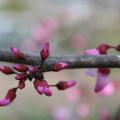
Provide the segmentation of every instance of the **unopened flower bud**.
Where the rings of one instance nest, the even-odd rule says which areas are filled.
[[[14,56],[18,59],[25,59],[25,57],[23,53],[21,51],[14,47],[11,47],[11,51]]]
[[[17,74],[15,77],[16,80],[26,80],[27,78],[27,74]]]
[[[12,103],[13,101],[16,97],[16,92],[17,88],[12,88],[14,89],[10,89],[7,94],[5,98],[0,100],[0,106],[6,106]]]
[[[48,42],[44,44],[42,49],[40,53],[41,58],[43,61],[49,57],[49,43]]]
[[[32,74],[37,72],[38,70],[38,68],[34,66],[30,66],[28,69],[29,72],[32,73]]]
[[[110,46],[106,44],[101,44],[101,45],[97,47],[99,48],[97,48],[100,54],[106,54],[108,49],[110,48]]]
[[[19,89],[21,89],[25,88],[25,81],[24,80],[20,80],[18,86]]]
[[[59,71],[68,67],[69,66],[68,63],[61,62],[59,63],[54,64],[54,65],[53,67],[54,71]]]
[[[60,82],[56,84],[57,89],[62,90],[64,90],[72,87],[76,85],[76,81],[71,80],[69,81],[60,81]]]
[[[5,74],[10,75],[8,74],[13,74],[14,72],[10,67],[4,66],[0,66],[0,71]]]
[[[37,92],[41,95],[44,93],[45,95],[50,96],[52,95],[52,93],[47,82],[44,80],[39,80],[35,79],[33,83],[35,88]]]
[[[26,72],[28,69],[28,67],[24,65],[18,64],[17,64],[13,66],[14,69],[20,72]]]

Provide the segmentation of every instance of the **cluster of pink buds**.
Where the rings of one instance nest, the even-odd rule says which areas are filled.
[[[49,43],[45,43],[42,48],[40,52],[40,58],[42,62],[41,63],[39,66],[33,66],[35,65],[28,66],[21,64],[16,64],[11,67],[5,66],[0,66],[0,71],[5,74],[7,75],[16,74],[15,77],[15,78],[18,82],[18,86],[9,90],[5,98],[0,100],[0,106],[5,106],[10,104],[16,97],[16,92],[18,89],[22,89],[25,88],[25,83],[27,80],[32,81],[33,79],[33,84],[35,89],[40,95],[45,94],[46,96],[50,96],[52,95],[52,91],[51,91],[50,87],[55,87],[59,90],[64,90],[73,86],[77,83],[76,82],[72,80],[68,81],[61,81],[57,83],[54,85],[49,85],[45,79],[44,80],[44,75],[42,70],[41,69],[43,66],[45,61],[49,56]],[[25,54],[16,48],[15,47],[11,47],[11,50],[12,54],[16,59],[29,61],[30,60],[26,58]],[[56,71],[56,72],[66,68],[68,65],[67,63],[59,62],[55,64],[54,63],[53,68],[54,70],[52,71]]]
[[[97,74],[91,72],[91,70],[89,71],[88,69],[87,72],[88,74],[93,76],[97,76],[97,80],[95,88],[95,92],[99,92],[103,90],[108,84],[110,82],[109,75],[111,71],[110,68],[98,68],[97,70]],[[104,55],[109,54],[107,53],[109,49],[114,49],[119,52],[120,52],[120,45],[116,46],[111,46],[107,44],[102,44],[97,47],[98,48],[88,50],[84,52],[85,54],[94,55]]]

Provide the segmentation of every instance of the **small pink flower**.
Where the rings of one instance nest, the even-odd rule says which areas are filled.
[[[33,83],[35,88],[37,92],[41,95],[44,93],[45,95],[50,96],[52,95],[52,93],[47,82],[44,80],[39,80],[35,79]]]
[[[99,92],[99,95],[104,96],[111,96],[116,90],[114,83],[110,82],[103,90]]]
[[[25,57],[23,53],[21,51],[14,47],[11,47],[11,51],[14,56],[18,59],[25,59]]]
[[[21,74],[17,74],[15,77],[16,80],[26,80],[27,78],[27,74],[23,73]]]
[[[12,88],[14,89],[10,89],[7,94],[5,98],[0,100],[0,106],[6,106],[12,103],[12,102],[16,97],[16,92],[17,88]]]
[[[13,74],[14,72],[10,67],[4,66],[0,66],[0,71],[5,74],[10,75],[8,74]]]
[[[26,72],[28,69],[28,67],[24,65],[18,64],[17,64],[13,66],[14,69],[20,72]]]
[[[44,60],[48,58],[49,56],[49,43],[48,42],[44,44],[42,49],[40,53],[42,60]]]
[[[106,68],[99,68],[98,71],[97,80],[95,88],[95,92],[99,92],[105,88],[108,84],[110,80],[109,81],[109,77],[110,69]]]
[[[53,69],[54,67],[54,71],[59,71],[64,69],[68,67],[69,66],[68,63],[60,62],[55,64],[54,63]]]
[[[62,90],[64,90],[72,87],[76,85],[76,81],[71,80],[69,81],[61,81],[56,84],[57,89]]]

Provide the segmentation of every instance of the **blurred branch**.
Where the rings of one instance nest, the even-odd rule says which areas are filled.
[[[99,56],[83,55],[73,55],[75,56],[71,55],[73,56],[53,56],[48,58],[45,62],[43,66],[43,68],[40,68],[44,71],[52,71],[53,69],[53,64],[60,62],[65,62],[69,64],[69,67],[66,69],[70,69],[85,68],[97,68],[101,67],[112,68],[120,68],[120,55],[103,55]],[[39,53],[38,55],[30,53],[28,53],[24,52],[25,56],[28,60],[29,61],[23,60],[19,60],[14,57],[11,53],[10,51],[6,50],[0,50],[0,61],[3,62],[16,63],[20,63],[24,64],[31,65],[39,66],[41,62],[41,60],[39,56]]]

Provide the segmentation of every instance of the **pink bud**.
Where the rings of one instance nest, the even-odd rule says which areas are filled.
[[[12,74],[15,72],[10,68],[11,67],[4,66],[0,66],[0,71],[4,73],[5,74],[9,74],[7,75]]]
[[[19,89],[21,89],[25,88],[25,81],[24,80],[20,80],[18,86]]]
[[[44,93],[45,95],[50,96],[52,95],[52,93],[49,87],[49,86],[45,80],[39,80],[35,79],[33,83],[36,90],[40,95]]]
[[[11,47],[11,51],[14,56],[18,59],[25,59],[25,57],[23,53],[21,51],[14,47]]]
[[[43,83],[42,84],[44,87],[44,91],[45,95],[50,96],[52,95],[52,93],[47,82],[45,80],[41,82]]]
[[[96,69],[91,68],[93,69],[89,68],[85,70],[85,74],[93,77],[97,76],[97,74]]]
[[[49,56],[49,43],[48,42],[44,44],[42,49],[40,53],[42,61],[43,60],[44,60],[48,58]]]
[[[44,89],[42,85],[42,82],[39,80],[35,79],[33,83],[36,90],[40,95],[44,93]]]
[[[28,69],[29,72],[32,73],[36,73],[38,70],[38,68],[34,66],[30,66]]]
[[[99,73],[106,75],[106,74],[109,75],[110,73],[110,69],[108,68],[99,68],[98,70],[98,74]]]
[[[27,78],[27,74],[17,74],[15,77],[16,80],[26,80]]]
[[[100,44],[102,45],[98,46],[97,50],[98,50],[100,54],[106,54],[108,49],[110,48],[110,46],[106,44]]]
[[[68,63],[61,62],[59,63],[54,64],[54,65],[53,67],[54,71],[59,71],[68,67],[69,66]]]
[[[76,85],[76,81],[70,80],[72,81],[61,81],[56,84],[56,87],[60,90],[64,90],[72,87]]]
[[[14,69],[20,72],[26,72],[28,69],[28,67],[24,65],[18,64],[17,64],[13,66]]]
[[[6,106],[12,103],[12,102],[16,97],[16,92],[17,88],[12,88],[14,89],[10,89],[7,94],[5,98],[0,100],[0,106]]]

